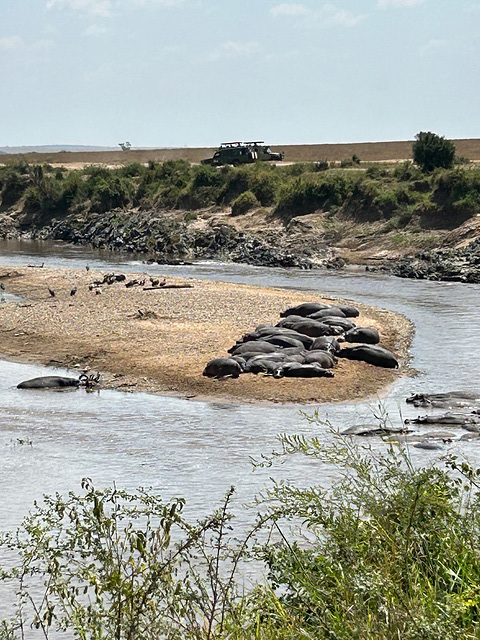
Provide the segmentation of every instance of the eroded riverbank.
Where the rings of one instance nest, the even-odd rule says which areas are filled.
[[[401,372],[377,368],[362,362],[340,361],[335,371],[335,378],[307,380],[289,379],[277,380],[250,375],[219,381],[207,379],[200,374],[209,359],[223,355],[239,336],[261,323],[275,323],[284,308],[307,301],[333,301],[332,297],[283,290],[189,279],[190,288],[145,291],[141,285],[127,287],[121,282],[103,286],[100,293],[88,285],[103,278],[104,273],[83,270],[0,267],[0,277],[8,292],[23,296],[24,303],[6,303],[0,309],[0,332],[3,354],[8,358],[21,361],[102,371],[107,388],[144,391],[205,399],[209,397],[253,402],[306,403],[340,402],[370,397],[379,393],[400,376]],[[412,334],[412,324],[404,317],[394,312],[358,304],[361,314],[356,324],[378,328],[382,345],[395,352],[401,361],[405,362]],[[145,274],[130,274],[128,279],[145,279]],[[169,278],[168,282],[180,284],[186,280]]]

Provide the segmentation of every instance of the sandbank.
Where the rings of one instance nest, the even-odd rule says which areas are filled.
[[[5,359],[69,368],[79,373],[85,369],[102,374],[105,388],[173,395],[195,399],[220,399],[228,401],[315,404],[366,399],[380,394],[408,369],[406,365],[413,330],[410,321],[395,312],[354,303],[362,313],[356,320],[357,325],[377,327],[381,336],[381,345],[393,351],[401,363],[400,370],[383,369],[363,363],[339,359],[334,379],[276,379],[248,374],[235,379],[212,380],[202,376],[204,365],[212,358],[227,355],[226,351],[240,336],[262,323],[276,324],[283,309],[306,301],[335,302],[332,298],[324,295],[271,288],[207,281],[167,278],[167,284],[192,284],[191,288],[173,288],[145,291],[142,286],[125,287],[124,281],[102,286],[99,295],[88,287],[95,281],[103,279],[106,272],[79,270],[0,266],[0,279],[7,292],[23,297],[21,302],[7,302],[0,305],[0,352]],[[127,274],[127,280],[146,278],[146,274]],[[49,292],[49,288],[56,292],[53,298]],[[74,286],[77,294],[69,295]],[[145,286],[151,286],[147,276]]]

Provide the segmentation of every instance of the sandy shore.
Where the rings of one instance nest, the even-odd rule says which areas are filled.
[[[72,373],[88,368],[103,373],[104,387],[126,390],[135,390],[200,399],[213,398],[251,402],[318,403],[369,398],[385,390],[403,372],[378,368],[365,363],[339,360],[333,379],[276,379],[245,374],[238,379],[210,380],[201,375],[206,362],[212,358],[226,355],[226,350],[243,334],[261,323],[276,323],[283,308],[307,301],[333,301],[330,297],[306,293],[205,281],[167,279],[167,283],[189,282],[192,288],[144,291],[142,286],[127,288],[120,282],[102,286],[100,295],[88,289],[91,282],[103,279],[104,273],[62,269],[0,267],[0,279],[7,292],[22,296],[23,302],[10,302],[0,305],[1,353],[6,359],[72,368]],[[393,312],[356,304],[362,312],[356,324],[377,327],[381,336],[381,345],[392,350],[404,365],[412,333],[412,325],[406,318]],[[127,280],[145,278],[145,274],[127,274]],[[73,287],[78,288],[75,296],[69,295]],[[53,298],[49,292],[49,287],[56,292]]]

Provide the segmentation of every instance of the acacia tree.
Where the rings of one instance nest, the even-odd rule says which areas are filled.
[[[449,169],[453,166],[455,154],[455,147],[453,143],[443,137],[431,132],[419,132],[415,137],[415,141],[412,146],[414,162],[425,172],[431,171],[437,167]]]

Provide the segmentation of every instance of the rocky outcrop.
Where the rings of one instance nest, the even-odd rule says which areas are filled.
[[[259,266],[280,267],[292,267],[309,269],[313,266],[324,266],[330,268],[341,268],[346,263],[327,247],[311,249],[298,239],[294,242],[289,234],[276,229],[270,232],[260,233],[242,231],[230,224],[220,223],[214,218],[207,224],[199,225],[189,219],[189,214],[170,214],[155,210],[147,211],[128,211],[117,209],[106,213],[78,213],[51,219],[45,224],[29,220],[27,225],[22,217],[22,229],[17,229],[17,233],[37,239],[53,239],[105,249],[141,254],[147,259],[166,264],[178,264],[200,259],[218,259]]]
[[[480,237],[464,247],[456,249],[440,249],[420,252],[414,256],[400,259],[391,269],[392,273],[397,276],[407,278],[453,281],[469,283],[480,283]]]

